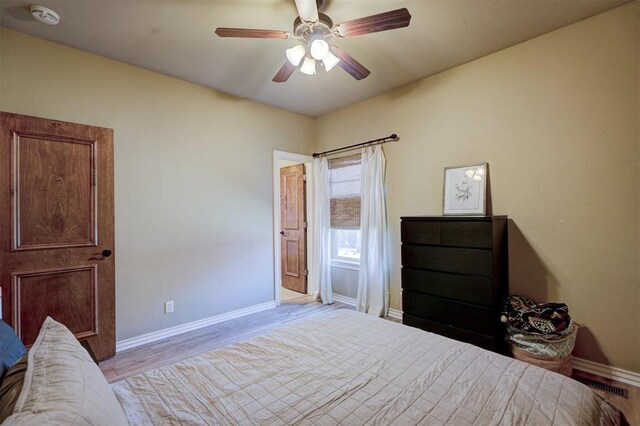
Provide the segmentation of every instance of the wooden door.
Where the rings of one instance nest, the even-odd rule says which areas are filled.
[[[109,129],[0,112],[0,284],[2,288],[2,319],[12,326],[25,345],[33,344],[46,315],[68,326],[78,339],[86,339],[99,360],[115,354],[115,305],[113,188],[113,131]]]
[[[281,274],[282,286],[288,289],[305,294],[307,293],[306,261],[305,187],[304,176],[304,165],[300,164],[279,169],[280,173],[281,233]]]

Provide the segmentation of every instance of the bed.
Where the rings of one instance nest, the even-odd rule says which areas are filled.
[[[454,340],[349,310],[337,310],[308,318],[261,336],[117,382],[111,386],[130,423],[135,425],[284,424],[317,425],[411,424],[494,425],[549,425],[620,424],[620,412],[580,383],[555,373]]]

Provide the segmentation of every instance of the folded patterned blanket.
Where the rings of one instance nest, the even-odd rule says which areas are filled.
[[[505,303],[501,318],[502,322],[513,328],[530,333],[548,335],[560,335],[571,326],[572,322],[568,312],[568,306],[563,303],[553,303],[537,304],[532,300],[523,296],[514,295],[509,297]]]

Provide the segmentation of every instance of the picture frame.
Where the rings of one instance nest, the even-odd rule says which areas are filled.
[[[486,215],[487,197],[488,162],[479,163],[459,166],[445,167],[444,171],[443,188],[443,214],[454,216],[482,216]]]

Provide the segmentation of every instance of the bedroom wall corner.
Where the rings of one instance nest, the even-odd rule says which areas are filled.
[[[334,148],[345,143],[369,140],[383,134],[398,133],[402,141],[386,145],[389,220],[393,245],[391,307],[400,310],[400,216],[408,215],[442,214],[442,169],[447,166],[486,161],[490,164],[494,214],[508,214],[513,221],[510,227],[510,292],[567,303],[575,320],[582,325],[575,353],[578,357],[640,373],[640,194],[636,186],[640,179],[639,3],[634,2],[319,118],[316,151]]]

